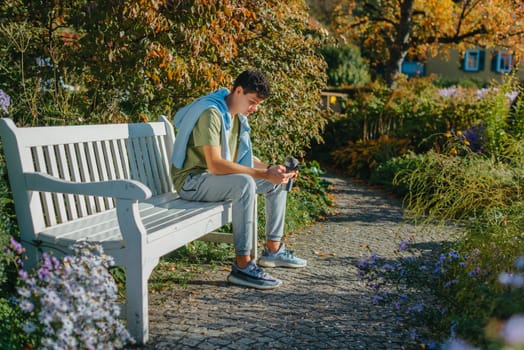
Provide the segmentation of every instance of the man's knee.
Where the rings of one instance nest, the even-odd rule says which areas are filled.
[[[243,197],[244,196],[255,196],[256,194],[256,185],[255,181],[251,176],[243,174],[238,174],[237,178],[235,178],[235,180],[236,184],[241,191]]]

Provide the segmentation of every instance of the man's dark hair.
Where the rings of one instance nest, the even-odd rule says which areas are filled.
[[[242,72],[236,79],[234,83],[233,90],[235,90],[238,86],[242,87],[245,93],[257,93],[258,97],[263,99],[267,99],[270,94],[270,86],[268,81],[262,72],[256,69],[250,69]]]

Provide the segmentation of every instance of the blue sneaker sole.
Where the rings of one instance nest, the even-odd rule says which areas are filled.
[[[255,282],[249,281],[245,279],[240,278],[232,274],[229,274],[227,278],[228,281],[233,284],[246,287],[250,287],[252,288],[265,290],[272,289],[279,287],[282,283],[282,281],[276,279],[274,283],[268,283],[267,281]]]

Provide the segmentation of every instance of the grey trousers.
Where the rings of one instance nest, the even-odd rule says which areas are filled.
[[[192,174],[187,177],[179,194],[183,199],[195,201],[215,201],[232,200],[232,222],[235,250],[236,255],[247,256],[251,254],[254,221],[256,217],[256,194],[263,194],[265,198],[266,222],[265,231],[267,240],[280,241],[283,235],[286,205],[287,193],[281,185],[275,185],[265,180],[255,180],[251,176],[243,174],[215,175],[205,173],[201,174]]]

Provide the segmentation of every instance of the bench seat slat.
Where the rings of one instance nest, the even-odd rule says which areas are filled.
[[[149,203],[139,203],[140,216],[147,232],[147,241],[151,242],[161,238],[173,231],[186,227],[210,217],[221,214],[230,208],[230,202],[204,202],[198,203],[186,201],[172,196],[170,201],[165,202],[167,196],[157,199],[161,204],[153,205]],[[104,247],[123,248],[124,242],[119,227],[115,209],[52,227],[39,233],[37,238],[45,243],[67,247],[82,239],[101,242]]]

